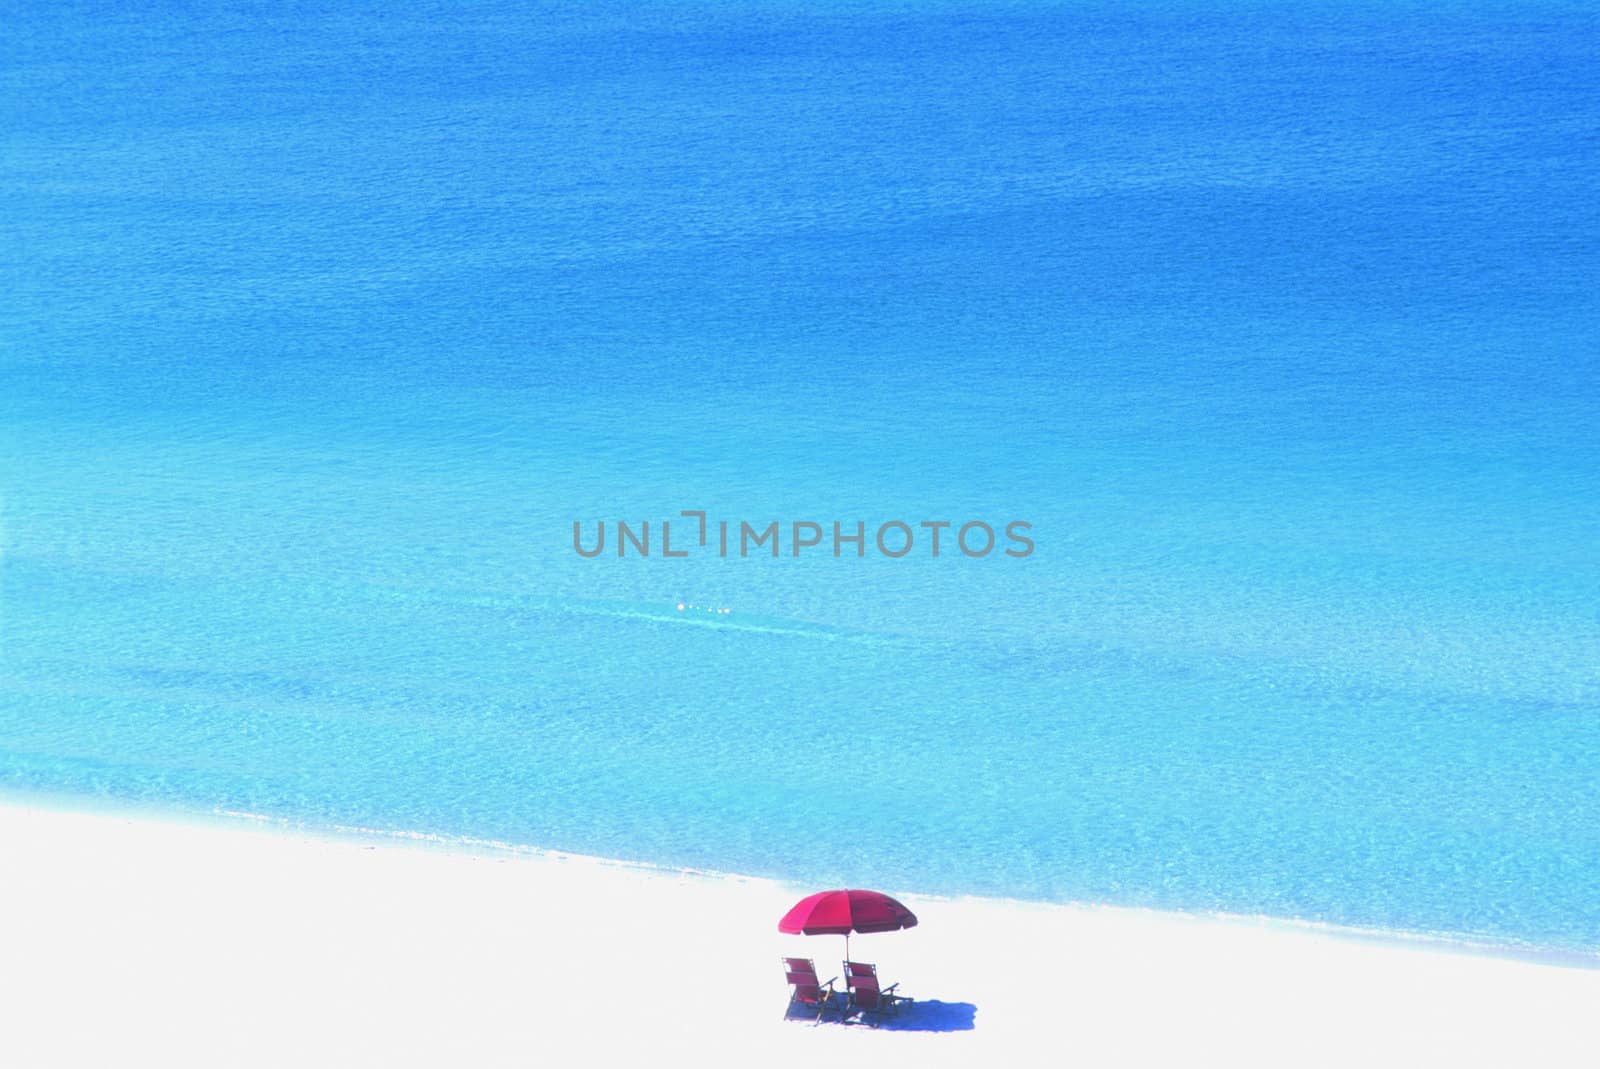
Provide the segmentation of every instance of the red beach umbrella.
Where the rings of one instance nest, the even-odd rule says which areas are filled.
[[[846,936],[846,957],[851,932],[864,933],[884,932],[914,927],[918,922],[914,913],[897,900],[883,893],[869,890],[841,889],[821,892],[806,897],[790,909],[778,923],[778,931],[787,934],[838,934]]]

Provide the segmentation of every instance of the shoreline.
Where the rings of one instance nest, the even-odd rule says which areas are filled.
[[[187,825],[224,831],[254,831],[294,838],[364,845],[382,845],[495,859],[523,858],[595,866],[677,878],[698,878],[798,888],[804,885],[794,879],[599,855],[507,841],[442,833],[341,824],[318,824],[244,810],[184,808],[100,800],[65,794],[0,791],[0,813],[14,808],[78,814],[109,819]],[[1491,940],[1456,934],[1356,926],[1274,915],[1160,908],[1088,901],[1057,901],[974,894],[954,894],[902,889],[888,889],[926,901],[983,904],[1022,909],[1041,908],[1147,916],[1297,933],[1382,947],[1406,948],[1564,968],[1600,971],[1600,942],[1590,949]]]
[[[966,1064],[1005,1057],[1022,1064],[1191,1064],[1201,1051],[1225,1051],[1231,1064],[1591,1064],[1599,1038],[1600,971],[1343,936],[1275,922],[1126,909],[893,893],[918,913],[922,924],[905,932],[853,937],[850,950],[919,1001],[894,1028],[782,1021],[787,992],[777,961],[784,954],[814,957],[823,978],[836,974],[843,940],[778,935],[776,918],[809,888],[756,878],[666,869],[560,853],[456,849],[436,842],[332,836],[235,817],[191,821],[40,808],[0,799],[0,829],[8,859],[0,906],[7,955],[0,967],[0,994],[16,1023],[0,1041],[2,1060],[31,1067],[112,1064],[149,1050],[173,1065],[245,1064],[523,1065],[547,1060],[641,1060],[679,1049],[713,1065]]]

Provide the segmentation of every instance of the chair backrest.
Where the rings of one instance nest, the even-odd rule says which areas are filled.
[[[812,959],[784,958],[787,982],[793,986],[795,997],[805,1001],[812,1001],[821,999],[821,986]]]
[[[857,1005],[867,1009],[877,1008],[880,1002],[881,994],[875,964],[845,961],[843,965],[847,984],[855,999]]]

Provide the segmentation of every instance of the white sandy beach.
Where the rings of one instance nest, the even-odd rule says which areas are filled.
[[[921,916],[913,931],[854,938],[853,951],[922,1002],[898,1030],[785,1022],[780,953],[814,956],[824,977],[838,973],[842,939],[779,936],[775,920],[808,889],[750,879],[661,872],[580,858],[451,852],[435,847],[314,838],[276,830],[0,806],[4,858],[0,897],[0,1061],[5,1066],[476,1065],[644,1064],[657,1058],[727,1066],[1064,1065],[1587,1065],[1600,1060],[1600,971],[1338,936],[1259,921],[1202,919],[1137,911],[927,898],[889,888]]]

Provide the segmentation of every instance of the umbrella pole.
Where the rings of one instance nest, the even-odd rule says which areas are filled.
[[[842,978],[845,985],[846,998],[845,1009],[841,1015],[841,1023],[849,1009],[850,1001],[853,996],[853,989],[851,985],[850,968],[849,963],[851,959],[849,949],[850,933],[848,929],[844,934],[845,944],[845,961],[843,965],[843,974]]]

